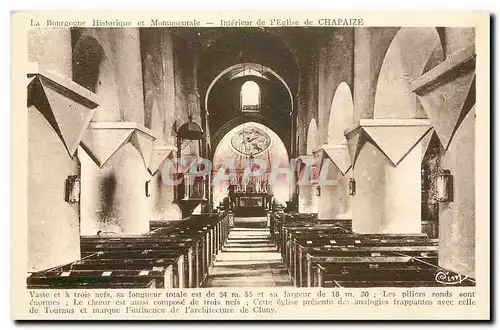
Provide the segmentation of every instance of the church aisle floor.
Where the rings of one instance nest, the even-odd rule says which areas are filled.
[[[217,256],[214,265],[210,271],[204,287],[265,287],[292,286],[288,272],[276,247],[271,240],[270,232],[268,228],[231,228],[227,242]]]

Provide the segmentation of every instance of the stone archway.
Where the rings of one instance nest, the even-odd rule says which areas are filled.
[[[313,118],[310,122],[308,128],[307,138],[306,145],[306,154],[308,155],[312,155],[314,150],[319,146],[319,141],[318,130],[316,122],[317,121]]]

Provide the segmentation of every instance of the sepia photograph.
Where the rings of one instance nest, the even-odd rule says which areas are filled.
[[[26,70],[18,73],[25,81],[27,135],[22,143],[27,147],[26,256],[24,287],[35,298],[55,289],[85,297],[87,290],[102,289],[102,299],[115,290],[128,290],[128,298],[179,294],[207,288],[265,290],[279,287],[282,300],[316,297],[311,289],[335,290],[332,297],[344,297],[343,289],[385,289],[377,299],[388,298],[393,307],[408,306],[407,299],[430,298],[422,289],[445,290],[437,296],[446,298],[448,289],[473,290],[480,282],[477,269],[477,210],[476,27],[432,24],[425,26],[369,26],[363,16],[340,17],[325,15],[310,22],[294,17],[216,19],[177,19],[156,16],[138,22],[119,19],[30,19],[27,34]],[[270,302],[254,300],[253,313],[276,313]],[[127,313],[153,313],[153,307],[127,306]],[[48,312],[63,313],[62,306],[37,306]],[[459,295],[472,304],[474,290]]]

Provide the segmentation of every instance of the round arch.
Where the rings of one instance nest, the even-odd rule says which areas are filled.
[[[300,67],[297,52],[292,41],[291,35],[282,30],[261,28],[243,28],[241,29],[226,29],[205,31],[201,32],[200,44],[202,52],[200,53],[197,70],[199,74],[197,82],[200,95],[204,100],[208,90],[208,86],[221,71],[230,66],[242,63],[259,63],[276,71],[288,84],[295,98],[300,88]]]
[[[440,37],[436,28],[414,28],[404,27],[397,32],[390,45],[384,58],[377,83],[374,107],[374,118],[386,119],[397,118],[401,119],[406,118],[415,118],[417,110],[417,98],[411,87],[411,82],[422,75],[425,71],[430,69],[442,61],[444,57],[442,45]]]
[[[73,80],[94,93],[100,98],[100,106],[94,114],[93,120],[100,121],[121,121],[119,110],[118,89],[116,84],[115,69],[104,48],[97,38],[89,34],[82,34],[78,39],[73,50],[72,58],[73,66]]]
[[[106,61],[106,55],[100,43],[93,37],[89,35],[83,35],[78,40],[74,48],[72,56],[73,60],[73,80],[77,83],[89,90],[95,93],[99,82],[100,71],[101,64]]]
[[[308,155],[312,155],[314,150],[319,146],[318,131],[316,121],[313,117],[310,122],[309,124],[307,136],[306,147],[306,154]]]
[[[249,67],[258,67],[261,74],[268,73],[274,77],[283,84],[290,98],[291,106],[291,112],[294,113],[294,100],[293,95],[290,88],[284,79],[277,73],[271,69],[265,66],[259,64],[253,63],[240,63],[235,65],[234,65],[227,68],[218,74],[212,81],[208,87],[205,96],[204,107],[205,105],[205,110],[209,110],[208,107],[208,102],[211,90],[216,83],[223,77],[227,74],[231,72],[242,70]]]
[[[353,124],[354,108],[352,93],[349,86],[346,82],[341,82],[338,86],[336,90],[332,101],[330,110],[327,134],[327,139],[326,143],[331,145],[336,144],[346,144],[346,139],[343,132]]]

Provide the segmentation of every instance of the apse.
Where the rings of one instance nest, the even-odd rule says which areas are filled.
[[[239,187],[243,187],[250,183],[254,185],[257,190],[270,192],[273,196],[275,203],[283,204],[289,199],[289,158],[285,145],[278,135],[268,127],[256,122],[248,122],[239,125],[230,130],[221,140],[214,152],[212,181],[213,201],[215,206],[219,205],[228,194],[228,188],[231,183]]]

